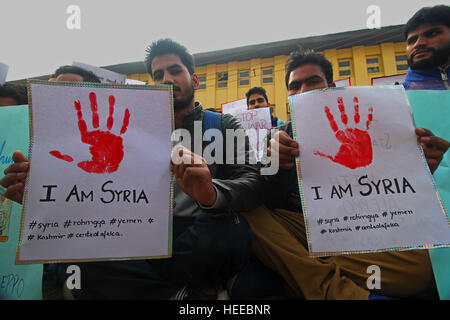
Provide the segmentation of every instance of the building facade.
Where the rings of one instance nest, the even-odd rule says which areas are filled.
[[[406,74],[407,68],[406,45],[404,35],[404,24],[376,29],[367,29],[260,44],[209,52],[194,54],[196,65],[196,73],[199,77],[200,86],[196,93],[196,99],[201,102],[207,108],[221,109],[221,104],[245,98],[245,94],[251,87],[261,86],[266,89],[269,101],[275,115],[282,120],[289,120],[289,106],[285,81],[285,66],[290,52],[299,49],[310,49],[325,55],[333,65],[334,81],[350,78],[351,86],[369,86],[373,78]],[[127,75],[127,78],[143,81],[149,84],[153,84],[143,61],[132,62],[101,67],[115,72]],[[38,79],[48,79],[50,75],[38,77]],[[26,78],[15,82],[26,82]]]
[[[245,98],[245,94],[251,87],[260,86],[266,89],[269,100],[275,115],[284,120],[289,119],[289,112],[287,92],[285,81],[285,67],[289,53],[299,47],[312,49],[325,55],[332,64],[335,81],[350,78],[351,85],[370,86],[372,78],[402,74],[407,72],[406,44],[403,38],[403,25],[371,30],[361,30],[331,35],[312,37],[244,47],[206,53],[195,54],[196,64],[196,72],[200,81],[200,86],[196,93],[196,99],[202,102],[205,107],[220,110],[221,104],[240,99]],[[151,77],[145,72],[128,74],[128,78],[144,81],[149,84],[153,84]]]

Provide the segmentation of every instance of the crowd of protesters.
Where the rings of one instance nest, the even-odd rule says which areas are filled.
[[[309,257],[295,161],[299,154],[299,142],[294,141],[291,122],[282,122],[272,114],[272,126],[280,130],[268,137],[268,157],[277,154],[280,168],[276,175],[261,176],[259,166],[248,161],[250,150],[248,140],[242,148],[236,146],[235,157],[244,157],[247,161],[242,164],[207,164],[201,156],[192,152],[193,148],[180,148],[179,157],[200,161],[186,161],[181,164],[171,163],[170,169],[175,178],[172,258],[167,259],[90,262],[77,263],[81,270],[81,289],[68,290],[64,285],[66,265],[62,264],[45,264],[43,282],[45,299],[217,299],[220,290],[225,290],[231,299],[291,298],[302,299],[393,299],[414,298],[437,299],[437,292],[428,250],[415,250],[313,258]],[[450,90],[450,7],[442,5],[420,9],[407,23],[405,30],[406,48],[409,67],[404,84],[405,89]],[[168,84],[173,86],[175,129],[185,128],[193,133],[195,121],[203,121],[207,117],[217,118],[221,131],[241,129],[241,125],[233,116],[207,111],[205,106],[195,100],[195,90],[199,87],[194,58],[184,46],[169,39],[159,39],[148,46],[145,59],[147,69],[155,84]],[[292,52],[286,64],[286,85],[289,96],[324,88],[334,87],[332,66],[324,55],[307,50]],[[6,169],[0,183],[6,190],[5,196],[21,204],[30,161],[17,150],[13,156],[14,163]],[[435,136],[426,128],[417,128],[415,132],[422,147],[431,173],[435,172],[450,145],[445,139]],[[75,66],[65,66],[58,69],[48,81],[65,82],[101,82],[94,73]],[[27,104],[26,87],[6,83],[0,87],[0,107]],[[256,86],[246,93],[248,109],[270,107],[265,90]],[[379,265],[383,273],[380,289],[369,290],[366,286],[369,265]]]

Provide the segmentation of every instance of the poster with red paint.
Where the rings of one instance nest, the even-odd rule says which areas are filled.
[[[449,222],[420,146],[417,141],[410,107],[403,87],[369,87],[337,88],[310,92],[290,97],[290,101],[296,137],[300,147],[300,155],[297,166],[310,255],[317,256],[437,247],[447,247],[450,243],[450,233]]]
[[[257,161],[261,161],[263,156],[265,147],[264,143],[267,135],[272,127],[270,111],[270,108],[257,108],[259,109],[254,109],[237,112],[233,114],[236,119],[238,119],[242,126],[246,131],[247,137],[248,135],[250,145],[255,154]]]
[[[223,115],[224,114],[230,114],[234,115],[237,113],[243,112],[247,110],[247,102],[246,98],[242,99],[241,99],[222,104],[221,107]]]
[[[173,120],[172,94],[170,86],[141,86],[31,81],[29,85],[30,103],[30,167],[26,184],[20,234],[20,243],[16,258],[17,264],[56,262],[162,258],[171,256],[171,207],[172,196],[169,169]]]
[[[337,88],[338,87],[347,87],[351,86],[351,78],[345,78],[347,79],[343,79],[334,81],[334,82]]]

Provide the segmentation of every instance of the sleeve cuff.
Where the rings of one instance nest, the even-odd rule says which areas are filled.
[[[203,209],[207,210],[208,209],[218,209],[226,207],[226,202],[227,204],[226,198],[222,191],[219,190],[214,184],[214,188],[216,192],[216,202],[211,206],[205,206],[197,202],[200,208]]]

